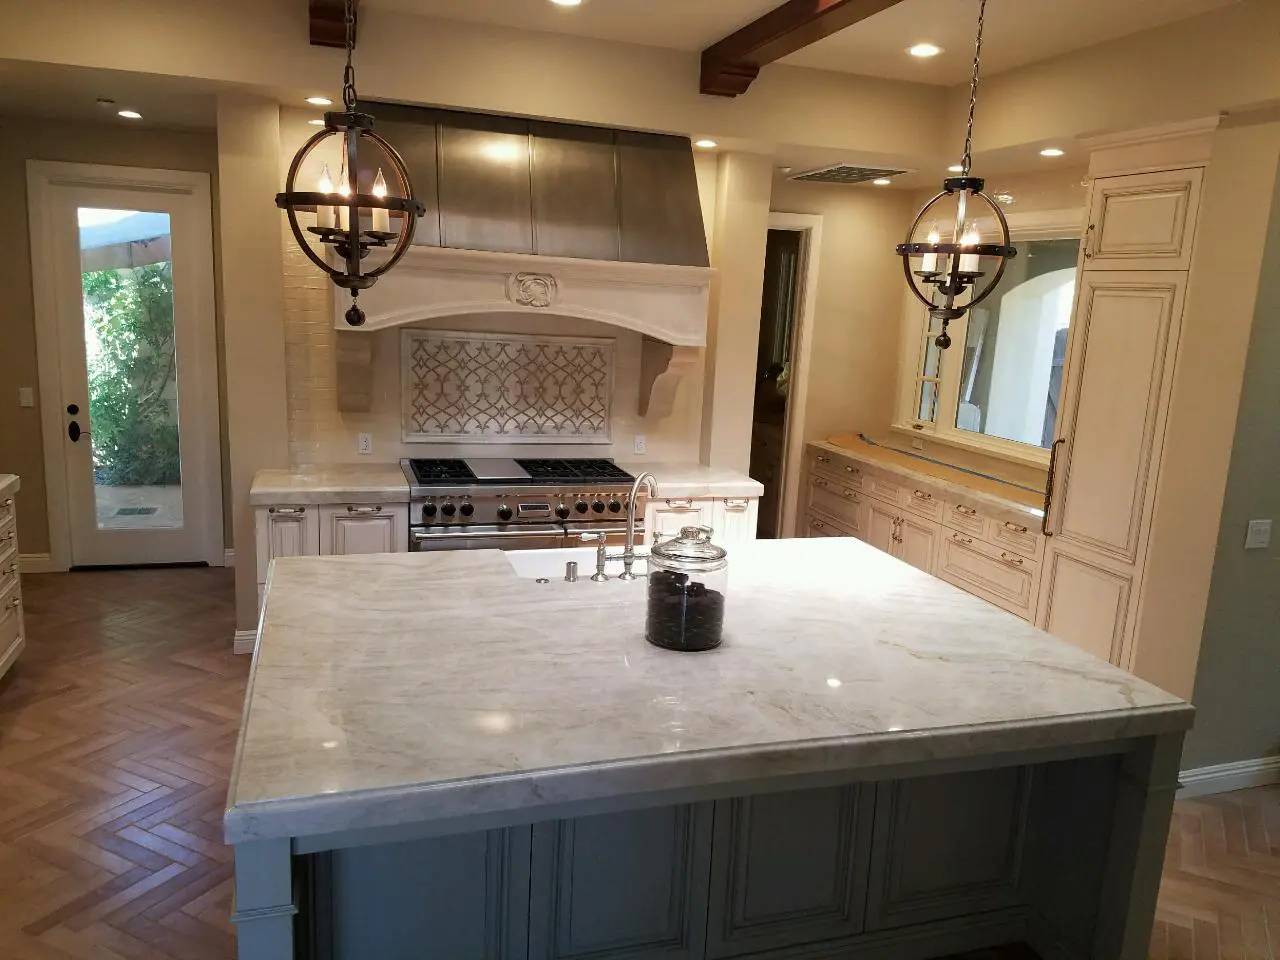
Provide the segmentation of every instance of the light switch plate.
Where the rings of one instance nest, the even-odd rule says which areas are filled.
[[[29,408],[34,407],[34,392],[33,387],[27,386],[18,387],[18,401],[20,407]]]
[[[1272,519],[1255,519],[1249,521],[1245,543],[1245,549],[1264,549],[1270,546]]]
[[[633,453],[637,455],[644,455],[647,451],[647,443],[645,434],[635,434],[633,442]]]
[[[357,447],[359,455],[371,455],[373,447],[371,433],[359,433]]]

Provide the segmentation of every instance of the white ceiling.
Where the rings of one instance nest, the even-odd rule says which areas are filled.
[[[576,8],[558,7],[547,0],[361,0],[363,10],[390,10],[539,31],[570,34],[689,51],[701,50],[778,5],[782,0],[585,0]],[[895,79],[950,85],[965,82],[970,72],[977,0],[906,0],[783,60],[789,64]],[[994,73],[1226,6],[1239,0],[989,0],[984,48],[984,71]],[[926,40],[945,48],[943,54],[928,61],[906,56],[905,47]]]
[[[216,101],[212,85],[186,79],[40,63],[0,60],[0,115],[45,117],[73,121],[94,121],[121,125],[175,128],[213,128],[216,124]],[[143,114],[143,121],[126,120],[115,115],[118,109],[133,109]],[[114,106],[96,103],[99,96],[115,100]]]

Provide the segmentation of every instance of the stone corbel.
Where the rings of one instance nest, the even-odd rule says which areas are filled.
[[[702,349],[695,347],[681,347],[646,336],[642,340],[642,347],[638,412],[641,417],[663,419],[672,414],[679,386],[687,375],[696,372],[702,361]]]
[[[374,338],[353,332],[335,331],[336,393],[338,410],[344,412],[369,412],[372,408],[374,368],[373,358]]]

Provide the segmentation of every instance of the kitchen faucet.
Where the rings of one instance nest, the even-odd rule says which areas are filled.
[[[656,478],[647,471],[640,474],[634,481],[627,504],[627,522],[624,551],[621,557],[625,569],[618,579],[626,581],[635,580],[636,576],[632,572],[632,567],[635,561],[636,508],[639,491],[642,485],[645,486],[648,497],[653,498],[656,494]]]

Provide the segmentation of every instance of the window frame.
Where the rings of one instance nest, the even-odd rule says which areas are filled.
[[[930,338],[928,312],[908,290],[906,297],[901,334],[896,415],[890,429],[897,433],[929,440],[1021,464],[1047,468],[1050,450],[1034,445],[961,429],[955,426],[968,330],[969,314],[950,323],[951,347],[941,352],[937,378],[924,377],[923,372]],[[1011,239],[1017,241],[1068,239],[1080,241],[1084,233],[1086,209],[1076,208],[1007,214]],[[919,420],[920,394],[924,383],[936,380],[935,418],[932,422]],[[1083,261],[1082,248],[1076,265],[1076,288],[1078,296]]]

